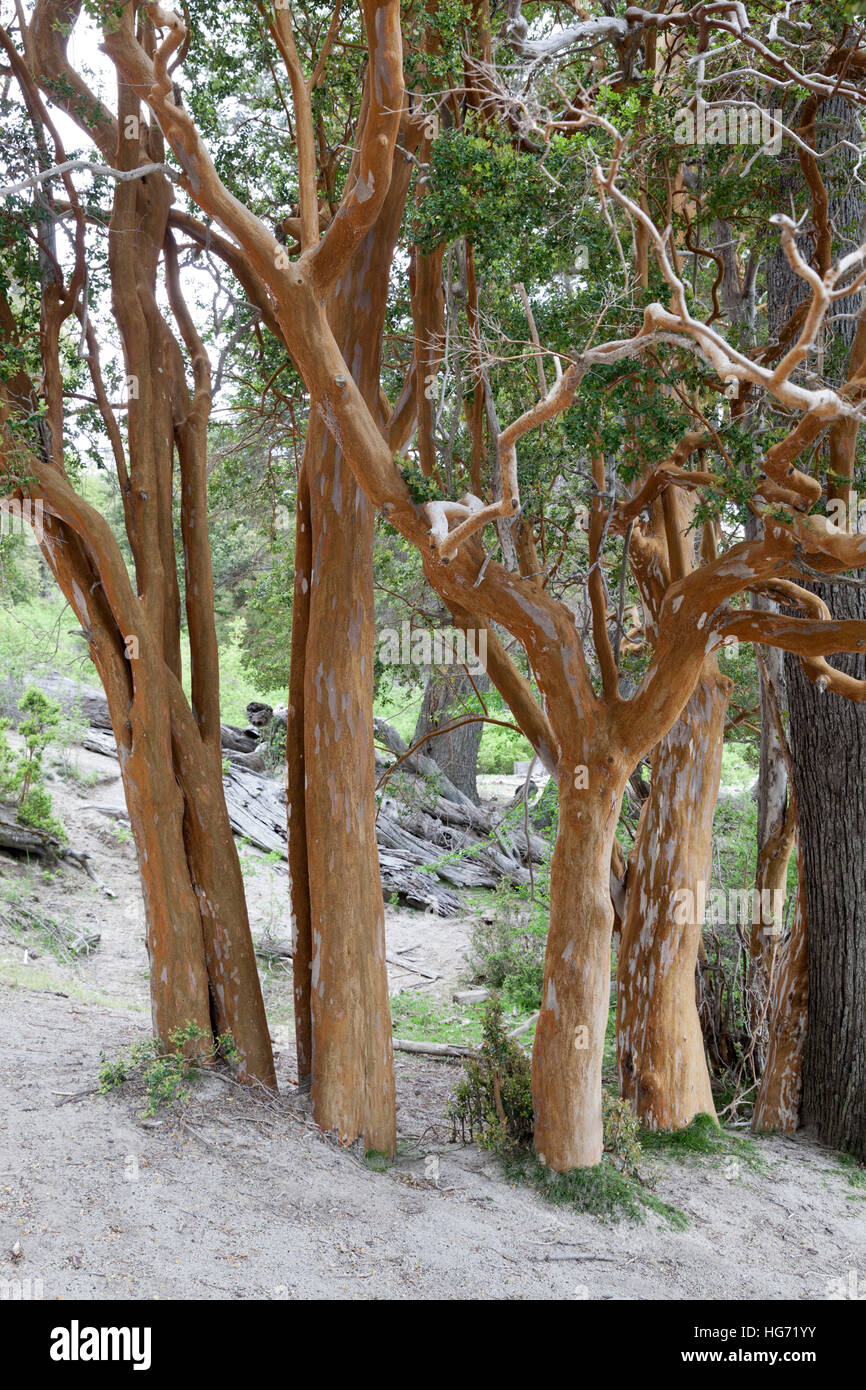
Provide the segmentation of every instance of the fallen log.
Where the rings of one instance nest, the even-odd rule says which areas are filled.
[[[418,800],[411,806],[386,795],[381,802],[377,822],[377,836],[383,893],[386,899],[396,896],[403,902],[439,916],[457,916],[464,908],[454,889],[495,887],[504,880],[522,886],[531,880],[526,864],[527,851],[539,863],[547,853],[545,841],[520,829],[504,826],[497,808],[480,809],[447,781],[433,761],[414,754],[402,765],[411,779],[414,775]],[[234,745],[227,749],[223,783],[228,814],[234,833],[256,848],[287,862],[287,818],[285,784],[265,775],[261,756],[240,746],[260,747],[255,725],[268,716],[269,705],[251,704],[246,711],[253,727],[244,731],[228,725],[222,726],[224,740]],[[85,748],[116,757],[114,738],[103,729],[90,728],[82,740]],[[377,733],[399,757],[406,744],[386,721],[376,720]],[[122,811],[96,805],[88,808],[126,820]],[[427,762],[436,781],[427,779]],[[271,718],[276,720],[280,711],[271,711]]]
[[[221,724],[221,748],[225,750],[246,754],[253,753],[257,750],[260,741],[258,735],[253,731],[248,732],[227,724]]]
[[[0,848],[48,859],[56,859],[63,848],[60,841],[46,832],[23,825],[18,822],[15,811],[10,807],[0,805]]]
[[[393,1038],[393,1046],[396,1051],[440,1057],[470,1057],[476,1055],[476,1050],[470,1047],[448,1044],[401,1039]]]

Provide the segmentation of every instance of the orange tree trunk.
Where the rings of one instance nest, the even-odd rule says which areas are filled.
[[[44,504],[46,522],[40,542],[47,562],[80,623],[107,697],[139,863],[146,916],[154,1034],[167,1047],[175,1030],[192,1024],[202,1036],[189,1050],[210,1054],[213,1035],[230,1031],[238,1051],[240,1075],[274,1084],[273,1062],[237,856],[222,790],[217,647],[213,611],[213,584],[207,528],[206,448],[210,398],[210,365],[180,292],[176,253],[166,228],[172,193],[166,180],[154,175],[146,181],[118,184],[109,232],[109,270],[113,304],[131,387],[127,415],[128,456],[99,371],[95,334],[82,315],[90,352],[87,362],[117,469],[135,572],[134,589],[117,541],[103,517],[76,494],[64,469],[64,386],[59,336],[77,298],[51,276],[42,281],[41,382],[38,389],[20,368],[0,386],[0,422],[44,406],[45,427],[13,437],[3,430],[0,476],[20,477],[21,454],[26,454],[27,491]],[[175,554],[173,491],[175,451],[180,465],[180,522],[187,573],[186,608],[191,650],[192,707],[180,687],[180,603]],[[165,259],[167,295],[192,365],[193,390],[187,384],[185,358],[156,301],[156,276],[161,253]],[[132,168],[142,152],[138,139],[121,140],[119,150],[102,130],[100,148],[111,164]],[[0,350],[18,342],[14,314],[0,295]],[[137,99],[120,83],[120,115],[138,115]],[[70,291],[84,276],[83,240],[79,239]],[[31,79],[19,63],[17,70],[32,110],[37,99]],[[164,149],[157,128],[149,128],[150,156],[160,160]],[[84,226],[69,186],[76,226]]]
[[[626,902],[617,967],[617,1054],[621,1095],[629,1099],[642,1125],[652,1129],[675,1129],[687,1126],[697,1113],[715,1114],[696,1001],[695,971],[702,930],[699,912],[708,888],[711,864],[713,816],[719,787],[724,726],[732,682],[719,674],[715,658],[708,658],[700,680],[681,715],[653,753],[650,794],[642,809],[638,833],[629,863]]]
[[[603,1149],[601,1101],[602,1067],[610,997],[611,939],[614,917],[609,888],[611,851],[628,769],[610,756],[593,763],[579,758],[560,766],[558,780],[559,826],[551,867],[550,919],[542,997],[532,1058],[532,1084],[535,1119],[535,1147],[540,1160],[559,1171],[594,1165],[601,1161]],[[580,786],[580,766],[588,766],[587,786]]]
[[[373,727],[374,603],[373,578],[374,508],[358,485],[325,414],[313,399],[304,456],[304,489],[309,488],[309,541],[300,537],[300,606],[293,635],[290,738],[294,755],[303,748],[303,764],[289,771],[289,814],[295,953],[294,979],[299,1080],[310,1081],[314,1118],[323,1129],[336,1131],[345,1143],[362,1137],[365,1147],[393,1155],[396,1145],[396,1107],[385,945],[384,907],[377,851]],[[408,168],[394,177],[378,221],[363,240],[328,302],[328,321],[368,408],[378,415],[381,341],[392,257],[408,186]],[[306,498],[299,498],[298,524],[307,524]],[[303,586],[309,566],[309,592]]]

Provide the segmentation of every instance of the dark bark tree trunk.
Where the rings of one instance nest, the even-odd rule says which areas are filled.
[[[804,676],[797,659],[786,658],[790,719],[789,736],[799,819],[808,930],[808,1020],[803,1066],[802,1119],[823,1142],[866,1158],[866,828],[866,709],[830,693],[824,694]],[[866,593],[846,586],[822,585],[817,588],[839,617],[866,620]],[[832,658],[831,664],[862,679],[866,674],[866,658],[852,655]]]
[[[426,734],[467,716],[467,704],[475,694],[472,681],[480,691],[484,677],[474,676],[471,681],[463,667],[456,666],[443,670],[434,670],[429,677],[412,742],[416,743]],[[477,804],[479,798],[476,784],[478,755],[484,725],[480,721],[462,724],[450,733],[438,734],[423,745],[420,751],[435,761],[453,785]]]

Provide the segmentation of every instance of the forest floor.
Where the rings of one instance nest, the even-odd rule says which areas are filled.
[[[866,1287],[866,1185],[834,1155],[801,1138],[757,1140],[755,1162],[717,1155],[653,1155],[643,1168],[656,1196],[687,1218],[682,1230],[650,1210],[642,1222],[603,1223],[593,1216],[550,1205],[526,1185],[507,1181],[496,1157],[452,1141],[446,1107],[460,1064],[397,1053],[399,1154],[395,1163],[378,1172],[362,1154],[340,1148],[314,1128],[295,1089],[289,977],[269,971],[264,981],[281,1088],[280,1097],[241,1088],[220,1071],[191,1082],[188,1098],[143,1119],[143,1091],[134,1081],[103,1095],[98,1088],[100,1057],[114,1058],[148,1034],[146,953],[134,850],[127,830],[95,807],[123,807],[116,763],[80,752],[50,789],[76,849],[87,850],[113,899],[71,864],[47,874],[0,854],[0,906],[18,901],[101,933],[97,949],[81,963],[64,963],[39,939],[0,929],[0,1281],[31,1280],[44,1298],[311,1298],[824,1299]],[[391,966],[391,987],[446,1000],[461,977],[471,920],[448,921],[387,908],[389,954],[414,949],[416,962],[441,978],[432,982]],[[242,847],[254,934],[286,939],[286,872],[266,858]]]

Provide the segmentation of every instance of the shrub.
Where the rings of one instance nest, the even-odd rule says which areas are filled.
[[[448,1111],[456,1141],[458,1125],[463,1138],[477,1139],[483,1148],[503,1153],[527,1143],[533,1133],[533,1116],[529,1060],[517,1042],[509,1037],[505,1029],[501,1002],[494,996],[486,1005],[482,1027],[482,1042],[477,1054],[464,1063],[464,1076],[457,1084]]]
[[[473,931],[467,958],[473,980],[501,992],[507,1003],[520,1011],[530,1012],[539,1007],[541,1002],[548,919],[547,909],[539,900],[533,903],[524,891],[502,884],[494,891],[488,912]]]
[[[18,731],[24,741],[24,747],[19,753],[12,750],[5,736],[9,721],[0,721],[0,800],[14,805],[19,823],[51,835],[64,843],[66,839],[64,828],[54,815],[51,796],[44,787],[43,758],[45,749],[56,738],[61,716],[60,705],[31,686],[20,700],[19,707],[23,715]]]

